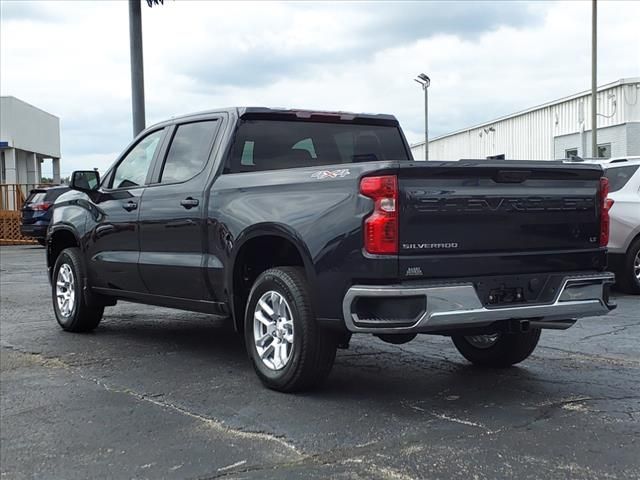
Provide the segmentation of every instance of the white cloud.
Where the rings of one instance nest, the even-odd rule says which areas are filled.
[[[430,74],[430,128],[433,136],[586,89],[590,86],[590,2],[530,3],[345,3],[245,3],[165,1],[164,5],[149,9],[143,2],[144,54],[148,123],[186,112],[233,105],[255,105],[393,113],[398,116],[411,142],[422,139],[423,117],[422,92],[412,79],[421,70]],[[62,117],[63,174],[77,168],[98,167],[104,170],[130,139],[130,88],[127,4],[123,2],[44,2],[35,4],[3,1],[0,40],[0,89],[3,95],[13,95]],[[640,40],[637,34],[638,2],[599,2],[599,84],[640,74]]]

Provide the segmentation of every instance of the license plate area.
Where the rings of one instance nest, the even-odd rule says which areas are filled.
[[[527,274],[523,275],[514,275],[479,277],[473,281],[477,294],[485,308],[499,308],[510,305],[518,305],[548,303],[554,298],[563,276],[562,274]]]
[[[544,304],[553,302],[556,297],[564,279],[569,273],[560,272],[548,274],[543,273],[539,274],[508,275],[475,277],[469,280],[474,284],[479,299],[486,308],[501,308],[508,305]]]

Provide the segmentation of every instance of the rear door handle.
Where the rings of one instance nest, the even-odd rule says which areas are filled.
[[[137,209],[138,205],[137,203],[132,201],[128,201],[122,205],[125,210],[130,212],[136,209]]]
[[[195,199],[191,197],[187,197],[187,198],[181,201],[180,204],[186,209],[190,209],[199,205],[199,200]]]

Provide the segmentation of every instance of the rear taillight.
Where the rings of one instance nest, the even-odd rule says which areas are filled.
[[[605,177],[601,177],[600,182],[599,196],[600,204],[600,247],[606,247],[609,241],[609,234],[610,224],[609,211],[613,204],[613,200],[608,198],[607,198],[609,191],[609,180]]]
[[[35,211],[45,211],[49,209],[53,204],[54,203],[48,202],[43,202],[39,203],[35,203],[28,206]]]
[[[362,177],[360,184],[360,193],[374,200],[374,212],[364,220],[364,247],[367,253],[385,255],[398,253],[398,194],[397,177],[393,174],[383,176]]]

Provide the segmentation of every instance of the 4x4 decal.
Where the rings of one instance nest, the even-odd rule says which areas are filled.
[[[314,172],[310,177],[320,180],[324,179],[333,178],[344,177],[350,175],[349,169],[339,169],[335,170],[325,170]]]

